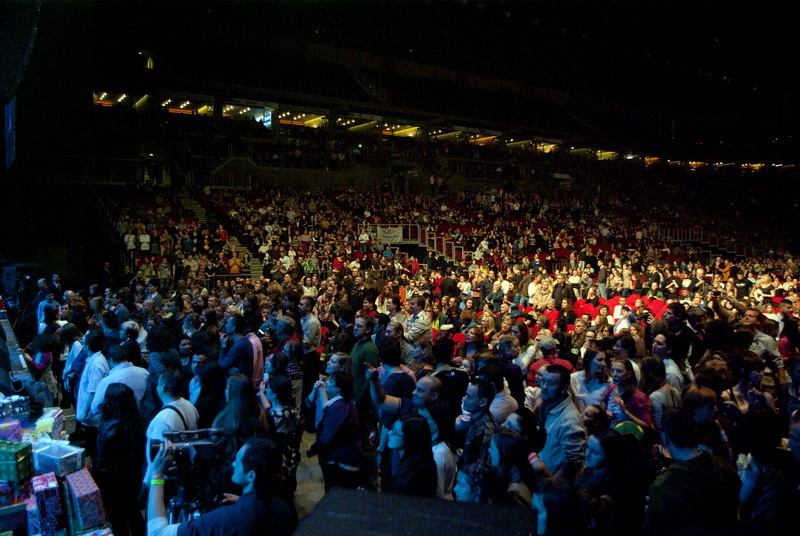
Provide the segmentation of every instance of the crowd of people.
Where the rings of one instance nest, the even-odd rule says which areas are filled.
[[[260,278],[233,273],[209,286],[199,265],[159,279],[141,269],[128,280],[105,266],[98,282],[79,292],[64,291],[58,278],[40,281],[36,305],[40,333],[24,352],[31,372],[57,403],[74,405],[79,428],[73,438],[85,442],[116,534],[145,533],[137,495],[143,482],[148,490],[148,533],[198,532],[251,533],[267,519],[278,533],[290,533],[296,522],[293,500],[300,457],[317,456],[326,488],[343,487],[528,508],[542,534],[774,533],[787,524],[800,479],[800,357],[798,267],[792,258],[699,260],[689,251],[672,258],[644,227],[620,235],[624,221],[599,218],[587,208],[583,232],[531,224],[530,240],[501,230],[516,214],[529,214],[536,202],[502,194],[455,201],[485,217],[484,236],[464,230],[463,239],[477,255],[454,263],[431,257],[423,263],[357,235],[346,213],[377,221],[394,216],[390,205],[355,196],[305,202],[216,194],[207,197],[226,221],[214,234],[191,223],[170,229],[170,212],[157,215],[170,230],[159,239],[160,255],[175,262],[190,240],[228,265],[236,256],[226,226],[267,259]],[[210,497],[224,497],[225,507],[212,500],[202,506],[205,514],[175,526],[167,522],[165,498],[174,495],[175,452],[164,433],[214,428],[215,461],[208,474]],[[419,220],[433,226],[458,217],[458,208],[417,206]],[[549,213],[582,221],[566,204],[538,208],[540,222]],[[129,214],[125,231],[151,232],[144,214]],[[315,433],[312,447],[301,453],[302,435]],[[551,250],[572,248],[558,263]],[[175,248],[164,236],[181,238]]]

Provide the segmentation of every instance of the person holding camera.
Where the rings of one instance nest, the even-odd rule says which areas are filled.
[[[273,441],[262,438],[249,438],[238,451],[233,464],[232,482],[244,490],[241,496],[226,494],[220,507],[180,524],[168,524],[164,495],[164,476],[172,460],[172,446],[169,442],[163,445],[149,466],[148,529],[148,536],[238,536],[263,535],[268,526],[270,535],[281,536],[290,535],[296,526],[297,520],[290,507],[274,494],[274,484],[281,468],[281,457]]]
[[[161,410],[157,413],[148,426],[146,434],[147,440],[146,458],[150,461],[153,445],[164,441],[164,432],[196,430],[199,417],[198,412],[192,404],[181,396],[182,390],[182,378],[179,370],[173,369],[167,369],[160,374],[156,390],[159,398],[163,405]]]

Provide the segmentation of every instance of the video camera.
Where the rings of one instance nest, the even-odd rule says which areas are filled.
[[[169,502],[168,515],[169,523],[181,523],[219,506],[218,491],[225,463],[223,447],[213,439],[224,435],[224,430],[212,429],[164,432],[162,437],[173,444],[173,459],[171,467],[167,472],[167,479],[174,485],[175,493]]]

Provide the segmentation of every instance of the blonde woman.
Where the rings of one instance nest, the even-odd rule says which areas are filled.
[[[754,287],[753,296],[756,302],[761,304],[762,308],[767,304],[772,302],[772,298],[776,297],[776,288],[773,282],[772,277],[768,274],[763,274],[759,279],[758,284]]]

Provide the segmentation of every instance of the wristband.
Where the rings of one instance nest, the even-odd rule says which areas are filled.
[[[163,485],[165,484],[165,480],[163,479],[154,479],[150,480],[150,486],[159,485]]]

